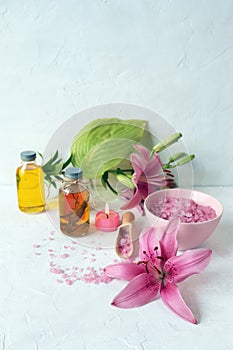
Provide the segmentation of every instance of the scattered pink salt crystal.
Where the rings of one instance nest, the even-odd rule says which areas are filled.
[[[70,279],[67,279],[65,280],[66,284],[71,285],[73,285],[74,282]]]
[[[39,248],[41,246],[38,244],[33,244],[33,248]]]
[[[55,274],[63,274],[64,272],[64,270],[60,268],[53,267],[50,269],[50,273],[51,272]]]
[[[70,257],[70,255],[65,253],[63,254],[61,254],[61,258],[66,258]]]
[[[60,279],[55,280],[58,282],[56,283],[62,284],[64,282]]]

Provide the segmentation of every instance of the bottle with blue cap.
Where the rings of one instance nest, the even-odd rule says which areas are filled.
[[[90,194],[88,189],[82,181],[83,171],[79,168],[72,167],[65,170],[64,182],[59,191],[59,204],[60,224],[60,228],[63,233],[70,236],[76,237],[86,235],[89,230],[90,216]]]
[[[19,208],[22,212],[29,213],[37,213],[41,212],[45,210],[45,202],[44,179],[44,174],[41,166],[37,165],[35,161],[36,159],[36,151],[24,151],[20,153],[22,164],[18,167],[16,171],[17,192],[18,198],[18,204]]]

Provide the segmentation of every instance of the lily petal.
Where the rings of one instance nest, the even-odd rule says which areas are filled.
[[[147,150],[144,146],[137,144],[135,144],[134,147],[140,154],[141,152],[141,156],[147,161],[148,161],[150,157],[150,153],[148,149]]]
[[[202,248],[200,249],[185,251],[181,256],[175,256],[169,259],[165,264],[164,269],[165,273],[169,271],[166,277],[166,280],[173,283],[177,283],[181,282],[191,275],[200,273],[208,264],[211,258],[212,251],[209,249]]]
[[[145,273],[145,267],[141,265],[137,265],[136,263],[130,262],[120,262],[115,264],[109,265],[104,269],[104,272],[110,277],[129,281],[131,280],[138,275],[142,273]]]
[[[137,206],[141,201],[142,197],[140,192],[137,188],[135,193],[131,199],[125,204],[121,207],[122,210],[126,210],[131,209]]]
[[[165,305],[169,308],[176,314],[186,320],[192,323],[196,324],[197,322],[193,315],[191,311],[185,303],[180,293],[178,288],[175,284],[171,283],[167,283],[166,286],[161,288],[161,297]]]
[[[161,254],[164,259],[167,260],[172,257],[176,255],[178,249],[177,234],[178,230],[180,226],[180,218],[175,218],[170,221],[169,221],[168,225],[163,234],[160,240]]]
[[[139,154],[135,154],[133,153],[130,158],[132,166],[134,170],[134,177],[135,181],[138,181],[140,177],[147,165],[146,159],[145,161]]]
[[[156,258],[157,255],[161,255],[159,243],[157,236],[157,229],[154,227],[150,227],[143,230],[140,235],[140,242],[139,255],[141,260],[148,260],[148,258],[155,262]],[[146,252],[146,256],[145,254],[144,252]],[[154,249],[157,248],[157,250]]]
[[[150,302],[155,299],[158,294],[161,285],[161,281],[155,279],[155,277],[146,273],[144,273],[137,276],[129,282],[127,286],[113,299],[112,305],[121,308],[131,308],[141,306]]]

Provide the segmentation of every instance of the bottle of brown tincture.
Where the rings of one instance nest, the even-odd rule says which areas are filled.
[[[59,202],[60,224],[60,228],[63,233],[72,236],[82,236],[86,234],[89,230],[90,216],[90,195],[89,191],[86,186],[82,182],[82,169],[78,168],[69,168],[65,170],[65,175],[64,182],[59,191]]]
[[[22,162],[21,166],[18,167],[16,173],[17,189],[18,201],[18,205],[20,210],[26,213],[37,213],[41,212],[45,210],[45,203],[44,180],[44,174],[42,168],[35,163],[36,156],[36,152],[32,151],[23,151],[20,155]]]

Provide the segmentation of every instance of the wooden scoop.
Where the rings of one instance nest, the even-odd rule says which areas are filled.
[[[119,226],[118,229],[116,240],[116,251],[117,255],[121,258],[126,259],[132,255],[133,251],[133,241],[132,222],[134,221],[135,217],[133,213],[131,212],[125,212],[122,217],[122,225]]]

